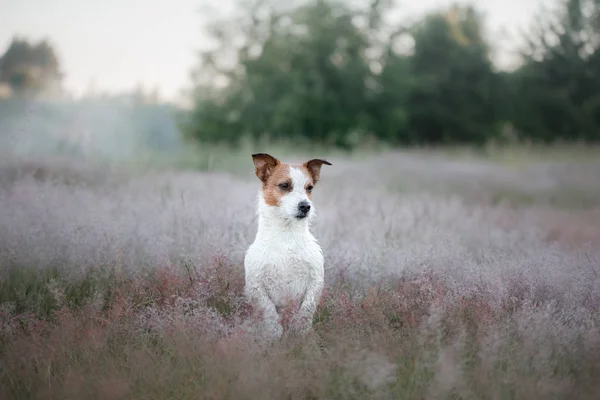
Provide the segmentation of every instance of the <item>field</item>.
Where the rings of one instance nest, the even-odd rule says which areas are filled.
[[[456,151],[398,151],[354,157],[331,154],[313,196],[318,215],[312,229],[326,255],[326,288],[309,338],[290,338],[266,347],[244,333],[253,316],[242,297],[244,252],[256,233],[255,198],[259,187],[249,154],[241,153],[213,159],[210,169],[128,167],[45,157],[34,160],[1,159],[0,166],[0,399],[596,399],[600,389],[600,165],[597,148],[572,151],[497,150],[484,156]],[[291,161],[304,161],[299,154]]]

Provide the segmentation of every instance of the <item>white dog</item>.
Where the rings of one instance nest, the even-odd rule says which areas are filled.
[[[262,188],[258,197],[258,228],[255,240],[246,252],[245,261],[245,294],[249,301],[262,316],[263,333],[270,338],[280,338],[283,333],[287,315],[291,313],[290,328],[301,334],[306,333],[311,329],[313,316],[322,292],[324,280],[324,260],[321,248],[309,230],[309,223],[314,215],[314,208],[311,202],[311,195],[314,185],[319,181],[321,165],[332,165],[325,160],[313,159],[301,165],[292,165],[283,163],[268,154],[253,154],[256,176],[262,181]]]

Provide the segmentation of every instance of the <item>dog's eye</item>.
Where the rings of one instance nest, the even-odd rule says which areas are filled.
[[[279,187],[283,190],[288,190],[290,186],[289,187],[289,183],[283,183],[279,184]]]
[[[313,186],[311,185],[310,185],[305,189],[309,192],[311,192],[313,190]]]

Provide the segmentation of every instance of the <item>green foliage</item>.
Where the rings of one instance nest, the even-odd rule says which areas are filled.
[[[183,127],[188,137],[203,142],[238,144],[246,137],[258,142],[265,139],[350,149],[370,138],[395,145],[484,144],[509,140],[548,142],[559,140],[599,141],[600,137],[600,37],[600,0],[565,0],[555,12],[546,12],[526,38],[528,45],[519,69],[513,72],[495,72],[490,58],[491,46],[486,37],[484,20],[472,6],[456,6],[431,13],[413,25],[399,26],[385,18],[394,7],[393,2],[377,0],[362,8],[335,0],[308,0],[291,6],[277,0],[260,0],[238,3],[239,16],[213,20],[209,30],[216,46],[201,55],[200,65],[195,74],[195,106]]]
[[[191,135],[206,141],[238,143],[245,134],[256,139],[266,136],[276,140],[293,137],[297,140],[348,146],[352,130],[364,131],[368,126],[368,91],[365,86],[372,75],[366,53],[369,47],[368,37],[351,21],[356,13],[344,4],[330,1],[317,1],[286,12],[278,12],[272,4],[267,17],[261,20],[256,17],[244,38],[246,42],[232,53],[238,61],[234,68],[226,71],[216,62],[224,51],[230,51],[229,47],[222,47],[217,51],[204,54],[205,67],[209,65],[216,68],[213,78],[226,77],[229,82],[225,88],[218,89],[209,85],[200,85],[197,89],[197,104],[189,125]],[[226,41],[230,43],[233,30],[229,29]],[[258,38],[260,32],[267,32],[263,38]]]
[[[394,6],[390,2],[374,1],[365,10],[332,0],[318,0],[285,9],[277,1],[253,3],[245,8],[247,18],[215,22],[211,32],[217,43],[216,49],[203,53],[201,66],[196,77],[196,105],[185,126],[188,136],[206,142],[224,142],[237,144],[245,135],[257,140],[265,138],[353,148],[370,136],[391,143],[439,143],[451,141],[484,141],[494,129],[494,77],[488,57],[488,46],[482,36],[480,17],[472,10],[455,8],[446,13],[436,13],[414,28],[391,26],[383,16]],[[399,53],[395,47],[409,35],[415,40],[414,56]],[[214,85],[219,80],[226,83],[222,86]],[[231,58],[237,61],[231,67]]]
[[[600,0],[568,0],[563,3],[561,9],[553,15],[540,19],[535,33],[529,39],[525,63],[512,77],[515,103],[514,122],[522,136],[536,140],[547,142],[572,139],[597,142],[600,137],[600,63]]]
[[[415,42],[414,54],[411,60],[411,74],[415,82],[410,93],[408,105],[411,142],[440,143],[470,143],[481,144],[494,135],[496,122],[495,107],[497,96],[495,90],[496,81],[488,55],[488,45],[483,39],[480,19],[472,8],[454,8],[445,14],[434,14],[426,18],[424,22],[418,26],[413,35]]]

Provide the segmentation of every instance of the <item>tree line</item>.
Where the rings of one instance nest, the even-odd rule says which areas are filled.
[[[194,106],[183,125],[186,136],[195,140],[235,144],[246,138],[257,140],[265,138],[351,148],[367,139],[375,139],[395,145],[483,144],[490,141],[519,140],[542,142],[600,140],[600,0],[568,0],[557,3],[557,9],[539,14],[524,37],[526,45],[521,49],[521,65],[512,72],[498,71],[490,59],[494,43],[486,36],[485,21],[477,10],[470,6],[456,6],[431,13],[415,23],[400,25],[387,18],[395,8],[392,0],[373,0],[365,7],[352,6],[342,0],[308,0],[300,2],[286,2],[279,0],[240,0],[235,15],[213,19],[207,30],[214,46],[200,54],[199,66],[193,72]]]

